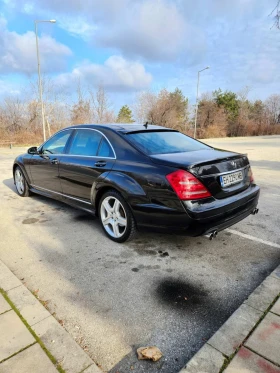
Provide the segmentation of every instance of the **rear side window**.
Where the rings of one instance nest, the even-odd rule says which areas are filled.
[[[100,142],[103,136],[98,132],[93,130],[77,130],[72,141],[72,143],[69,150],[69,154],[75,155],[92,156],[96,156],[99,148]]]
[[[107,140],[103,137],[103,138],[100,145],[98,153],[99,158],[100,157],[107,157],[114,158],[114,154],[112,149]]]
[[[211,148],[179,132],[165,131],[146,131],[148,132],[130,133],[127,134],[129,141],[145,153],[149,155],[164,154],[173,153],[188,152],[200,150],[205,149]]]

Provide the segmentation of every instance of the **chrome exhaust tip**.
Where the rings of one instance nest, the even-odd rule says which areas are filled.
[[[251,214],[254,215],[258,214],[259,210],[258,208],[255,208],[252,212]]]
[[[204,235],[204,236],[210,240],[212,240],[217,237],[218,233],[219,232],[215,230],[215,231],[212,232]]]

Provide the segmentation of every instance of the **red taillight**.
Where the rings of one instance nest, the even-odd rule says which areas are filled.
[[[253,173],[251,167],[248,172],[248,175],[250,179],[250,183],[253,183],[254,182],[254,178]]]
[[[170,184],[181,200],[192,200],[204,198],[211,196],[210,192],[206,188],[195,176],[188,172],[183,170],[179,170],[167,175],[166,177]]]

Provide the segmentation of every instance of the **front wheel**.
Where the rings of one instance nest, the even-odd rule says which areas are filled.
[[[116,190],[112,190],[105,193],[102,197],[100,201],[99,208],[99,216],[103,229],[108,237],[112,240],[120,243],[132,239],[136,232],[136,226],[134,218],[128,205],[120,194]]]
[[[18,193],[21,197],[26,197],[30,195],[29,188],[23,173],[20,167],[18,165],[15,169],[14,174],[14,178],[16,189]]]

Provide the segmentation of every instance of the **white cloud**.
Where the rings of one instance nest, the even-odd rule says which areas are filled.
[[[68,32],[73,36],[76,37],[80,37],[85,40],[88,41],[93,37],[95,33],[98,28],[97,26],[91,23],[87,22],[80,16],[73,18],[75,17],[64,16],[60,16],[58,23],[59,27],[60,27]]]
[[[129,8],[125,9],[121,15],[121,19],[116,22],[109,27],[103,28],[102,34],[96,35],[101,45],[119,49],[125,54],[129,56],[143,57],[148,60],[175,60],[181,52],[185,41],[189,36],[185,21],[180,14],[176,5],[164,0],[151,1],[146,0],[144,1],[131,3]]]
[[[177,59],[184,47],[187,38],[193,49],[197,40],[197,33],[189,32],[194,29],[187,26],[186,19],[181,15],[176,1],[166,0],[97,0],[88,1],[69,0],[66,5],[64,1],[48,0],[40,0],[39,4],[33,0],[10,0],[9,5],[11,9],[20,9],[24,13],[38,17],[57,18],[57,25],[73,35],[80,37],[102,47],[108,47],[119,52],[128,57],[136,56],[151,61],[172,61]]]
[[[15,97],[19,96],[21,92],[17,84],[10,83],[8,79],[6,80],[0,79],[0,100],[4,98],[5,97]]]
[[[275,0],[198,0],[194,2],[185,0],[70,0],[66,1],[48,0],[5,0],[5,11],[12,16],[39,18],[57,18],[58,26],[75,36],[82,38],[88,42],[88,48],[95,48],[95,54],[100,61],[100,53],[109,53],[113,55],[123,55],[128,66],[123,73],[118,70],[116,60],[111,67],[109,60],[103,64],[83,63],[66,75],[59,77],[66,82],[76,76],[90,77],[91,84],[97,84],[102,81],[111,90],[128,90],[132,87],[142,89],[138,78],[131,77],[132,58],[148,65],[157,85],[161,87],[171,84],[183,85],[184,93],[195,100],[197,71],[210,64],[211,68],[202,74],[200,88],[201,92],[210,91],[219,88],[238,91],[245,85],[251,86],[261,98],[274,91],[279,91],[280,69],[280,56],[279,51],[280,45],[279,30],[271,29],[272,21],[269,15],[275,5]],[[75,62],[79,63],[79,47],[75,40],[76,57]],[[146,76],[147,72],[138,61],[143,70],[140,75]],[[83,42],[83,59],[86,52]],[[144,78],[143,85],[149,85]]]
[[[141,63],[127,60],[120,56],[115,55],[108,58],[102,65],[85,62],[81,65],[76,67],[72,72],[59,75],[56,80],[57,85],[61,87],[68,87],[75,84],[79,80],[85,84],[94,86],[103,85],[108,91],[133,91],[148,88],[152,80],[152,75],[146,71],[144,67]]]
[[[13,11],[20,11],[26,14],[45,19],[57,18],[57,25],[74,36],[87,40],[93,36],[99,22],[111,22],[115,19],[119,20],[119,13],[128,6],[131,0],[89,0],[68,0],[66,5],[65,1],[49,0],[40,0],[40,4],[35,0],[6,0],[6,7]]]
[[[5,19],[0,18],[0,73],[10,73],[14,72],[25,73],[27,74],[36,72],[37,67],[35,35],[31,30],[23,34],[9,31]],[[48,35],[42,35],[39,39],[39,45],[42,69],[42,72],[54,72],[61,71],[65,65],[65,59],[72,54],[71,50],[66,46],[58,42]]]

